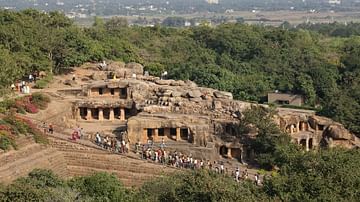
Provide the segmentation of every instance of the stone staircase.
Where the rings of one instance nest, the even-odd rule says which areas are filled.
[[[144,181],[156,176],[161,176],[162,174],[176,171],[176,169],[153,163],[150,163],[144,160],[133,158],[127,156],[116,154],[94,147],[90,147],[84,144],[79,144],[79,142],[74,142],[57,138],[52,138],[51,136],[50,141],[52,146],[63,153],[67,165],[68,177],[82,176],[101,171],[106,172],[113,173],[118,176],[121,181],[127,186],[140,186]]]
[[[67,177],[66,163],[62,153],[51,147],[44,145],[37,144],[31,140],[26,137],[19,139],[20,145],[18,142],[19,150],[12,150],[8,152],[4,153],[0,155],[0,182],[5,183],[9,183],[17,178],[25,176],[35,168],[49,169],[55,171],[53,172],[61,177]]]
[[[218,155],[213,153],[216,151],[211,147],[205,147],[197,146],[193,144],[186,141],[175,141],[171,140],[165,142],[165,150],[168,151],[176,151],[181,152],[188,155],[191,153],[195,158],[202,159],[213,160],[215,155]],[[153,148],[159,148],[161,143],[162,142],[156,141],[158,142],[154,142]]]

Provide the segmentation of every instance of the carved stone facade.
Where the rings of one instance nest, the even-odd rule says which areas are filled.
[[[73,105],[73,116],[75,120],[82,122],[122,121],[126,123],[127,137],[133,145],[136,142],[147,143],[149,139],[155,142],[168,141],[187,143],[198,147],[211,148],[219,155],[228,158],[235,158],[241,161],[245,157],[251,155],[246,146],[247,142],[240,138],[241,134],[237,130],[242,111],[250,107],[251,103],[234,100],[231,93],[203,87],[198,87],[195,83],[188,81],[162,80],[156,77],[138,74],[130,78],[123,78],[97,81],[83,86],[83,95],[76,100]],[[307,150],[314,149],[322,145],[330,146],[341,145],[352,148],[358,140],[355,136],[351,134],[340,124],[328,119],[316,116],[310,111],[281,109],[275,120],[283,130],[290,134],[294,142],[301,145]]]

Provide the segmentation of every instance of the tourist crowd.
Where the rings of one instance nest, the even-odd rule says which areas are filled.
[[[147,144],[142,144],[139,142],[135,143],[135,153],[140,155],[142,159],[147,160],[165,165],[183,169],[207,169],[215,172],[220,174],[227,175],[233,177],[235,181],[239,182],[243,180],[249,179],[249,174],[247,168],[241,171],[239,167],[236,168],[230,172],[223,162],[212,161],[208,160],[194,158],[191,154],[189,155],[183,154],[182,152],[176,151],[171,152],[166,150],[166,146],[164,140],[162,139],[161,143],[157,146],[154,145],[153,141],[149,140]],[[99,146],[105,149],[115,153],[128,153],[130,150],[130,141],[125,138],[120,138],[120,141],[118,138],[101,135],[98,131],[95,135],[95,143]],[[257,186],[261,184],[260,178],[260,174],[258,173],[254,175],[254,181]]]
[[[177,168],[194,169],[207,169],[215,172],[220,174],[227,175],[233,177],[235,181],[239,182],[240,180],[244,180],[249,179],[249,174],[246,168],[242,172],[238,166],[234,171],[229,172],[228,168],[225,167],[224,163],[220,161],[221,162],[193,158],[192,154],[187,155],[177,151],[169,152],[165,150],[165,144],[162,139],[162,143],[156,149],[152,142],[150,144],[146,144],[142,145],[138,142],[135,146],[135,151],[140,154],[142,159],[149,160],[153,161],[153,162],[175,167]],[[254,175],[254,180],[255,184],[260,185],[261,181],[260,180],[260,174],[258,173]]]
[[[107,150],[117,153],[128,153],[130,150],[130,142],[129,140],[125,140],[125,138],[123,138],[120,140],[114,137],[105,136],[105,137],[99,134],[101,133],[97,132],[95,135],[95,142],[98,146],[102,147]]]

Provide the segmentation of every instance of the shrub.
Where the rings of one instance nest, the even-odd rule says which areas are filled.
[[[47,87],[48,83],[48,82],[42,79],[43,80],[40,80],[36,81],[34,88],[39,89],[43,89]]]
[[[15,133],[18,134],[27,134],[28,130],[28,126],[23,122],[16,119],[16,117],[12,116],[8,116],[3,119],[3,120],[9,124],[12,128]]]
[[[35,84],[34,88],[41,89],[43,89],[47,87],[49,83],[53,80],[53,78],[52,74],[48,74],[46,77],[40,80],[37,80]]]
[[[83,177],[76,178],[70,181],[70,186],[74,189],[80,190],[81,196],[89,196],[94,198],[98,201],[123,201],[126,197],[125,189],[122,184],[114,174],[110,174],[103,172],[99,172],[101,173],[96,173],[92,175]]]
[[[42,109],[42,110],[47,108],[48,103],[50,102],[50,98],[46,95],[38,92],[37,93],[33,93],[31,97],[31,103],[32,103],[40,109]]]
[[[0,138],[0,149],[4,150],[8,150],[10,148],[11,144],[11,142],[8,137],[1,135]]]
[[[44,134],[39,130],[34,130],[36,131],[32,131],[33,137],[35,142],[39,144],[48,144],[49,142],[45,134]]]
[[[28,183],[34,186],[39,189],[48,187],[52,187],[54,188],[60,186],[62,186],[64,183],[61,179],[50,170],[39,169],[35,169],[29,173],[27,178],[25,178],[27,183]]]
[[[31,103],[26,103],[25,108],[26,112],[34,114],[38,112],[39,111],[36,105],[35,105]]]
[[[17,149],[17,147],[14,139],[13,139],[9,136],[4,133],[0,133],[0,149],[5,150],[11,149],[10,148],[11,145],[14,149]]]

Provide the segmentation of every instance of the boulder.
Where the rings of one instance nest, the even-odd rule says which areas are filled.
[[[172,81],[173,82],[175,80],[159,80],[161,79],[155,81],[155,83],[159,85],[170,85]]]
[[[164,96],[170,97],[172,95],[172,91],[167,89],[167,91],[166,89],[163,93],[163,97]]]
[[[142,69],[144,69],[142,65],[138,63],[132,62],[133,63],[129,63],[125,65],[125,68],[130,69],[132,73],[140,75],[143,75],[144,74],[144,70]]]
[[[65,79],[64,84],[67,85],[72,86],[72,87],[77,85],[77,82],[73,80],[68,80],[70,79],[66,80]]]
[[[112,71],[116,71],[120,69],[124,69],[125,68],[125,64],[124,62],[116,61],[118,62],[113,62],[107,65],[107,67],[103,70]]]
[[[100,72],[95,72],[91,75],[91,79],[96,80],[105,80],[107,79],[107,75],[106,72],[104,72],[98,71]]]
[[[188,96],[191,98],[199,98],[203,95],[202,94],[199,90],[193,90],[188,92]]]
[[[214,101],[213,104],[214,109],[221,109],[222,107],[222,103],[219,101]]]
[[[186,83],[185,84],[190,87],[195,88],[197,87],[197,84],[195,82],[188,80],[184,82]]]
[[[184,92],[178,91],[173,91],[171,94],[172,97],[181,97],[183,93]]]
[[[185,86],[186,85],[184,81],[180,80],[176,81],[173,81],[169,84],[172,86]]]
[[[232,100],[233,98],[233,97],[232,93],[223,91],[216,91],[215,90],[214,95],[216,98],[228,99]]]
[[[331,125],[327,127],[324,132],[324,135],[331,138],[335,140],[353,140],[354,138],[352,134],[341,125]]]
[[[198,97],[194,98],[192,98],[188,99],[192,102],[194,102],[198,103],[202,101],[202,98]]]

